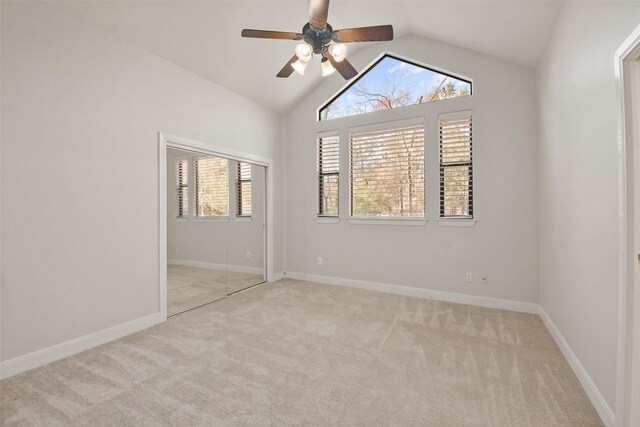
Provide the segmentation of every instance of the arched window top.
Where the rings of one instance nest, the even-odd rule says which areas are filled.
[[[438,71],[386,54],[367,69],[360,77],[331,99],[319,110],[319,120],[327,120],[382,110],[396,108],[451,98],[472,95],[472,82]]]

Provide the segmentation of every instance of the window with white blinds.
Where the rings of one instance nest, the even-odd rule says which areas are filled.
[[[188,197],[189,193],[188,182],[188,159],[185,158],[176,160],[176,191],[177,199],[176,197],[177,205],[176,216],[179,218],[184,218],[188,217],[188,204],[189,202]]]
[[[473,134],[472,129],[472,118],[471,111],[440,116],[439,124],[440,156],[440,216],[444,218],[473,218],[473,176],[472,153]]]
[[[351,217],[425,217],[424,136],[424,123],[414,123],[370,131],[353,132],[350,136],[350,179]]]
[[[339,137],[336,135],[317,138],[317,159],[318,181],[318,216],[330,216],[337,217],[339,213]]]
[[[220,216],[224,217],[229,215],[229,193],[228,170],[228,160],[224,158],[209,156],[193,157],[193,162],[195,181],[195,217],[216,217]]]
[[[251,193],[252,186],[251,169],[251,164],[242,162],[237,162],[236,171],[236,187],[237,205],[236,214],[237,216],[250,217],[252,204]]]

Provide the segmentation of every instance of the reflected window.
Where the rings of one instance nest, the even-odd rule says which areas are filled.
[[[229,193],[228,170],[228,160],[224,158],[209,156],[194,157],[193,163],[195,182],[195,215],[198,217],[224,217],[229,215]]]
[[[188,159],[184,158],[176,160],[176,183],[177,205],[176,216],[179,218],[188,218],[188,196],[189,192],[188,185]]]
[[[236,175],[237,197],[237,216],[244,217],[251,217],[252,208],[252,196],[251,192],[252,188],[251,164],[243,162],[237,162]]]

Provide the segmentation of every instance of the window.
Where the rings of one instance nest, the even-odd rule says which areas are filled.
[[[471,82],[406,61],[386,54],[375,63],[353,83],[325,104],[319,111],[319,120],[327,120],[335,118],[362,114],[369,112],[397,108],[412,105],[433,102],[439,100],[463,96],[472,95],[472,86]]]
[[[473,141],[471,112],[466,112],[449,114],[440,116],[439,128],[440,140],[440,216],[448,218],[473,218],[473,178],[472,155],[472,141]]]
[[[318,181],[318,216],[332,216],[337,217],[339,212],[339,199],[338,195],[339,187],[339,136],[333,136],[321,137],[317,139],[317,159]]]
[[[350,133],[350,154],[351,216],[358,217],[425,217],[424,184],[424,125],[420,123],[368,131]]]
[[[195,215],[198,217],[208,217],[229,216],[229,194],[228,171],[228,160],[224,158],[209,156],[203,156],[201,157],[194,157],[193,161],[195,180]]]
[[[184,218],[188,217],[188,192],[189,194],[188,185],[188,159],[185,158],[176,160],[176,179],[177,209],[176,216],[179,218]]]
[[[237,162],[236,171],[237,201],[237,208],[236,212],[237,216],[250,217],[251,215],[252,200],[251,195],[252,184],[251,175],[251,164],[242,162]]]

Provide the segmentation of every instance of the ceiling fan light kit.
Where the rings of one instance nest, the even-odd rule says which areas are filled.
[[[335,30],[327,23],[329,0],[309,0],[309,21],[303,28],[301,33],[245,29],[241,33],[242,37],[288,40],[303,40],[295,47],[295,54],[276,76],[282,78],[287,78],[295,71],[303,76],[307,65],[315,54],[321,55],[322,76],[328,76],[337,70],[345,80],[353,78],[358,73],[346,58],[348,49],[344,43],[381,41],[393,40],[393,29],[391,25],[385,25]]]
[[[324,57],[323,57],[321,61],[322,72],[322,76],[324,77],[329,75],[336,71],[335,70],[335,69],[328,60],[328,58]]]

